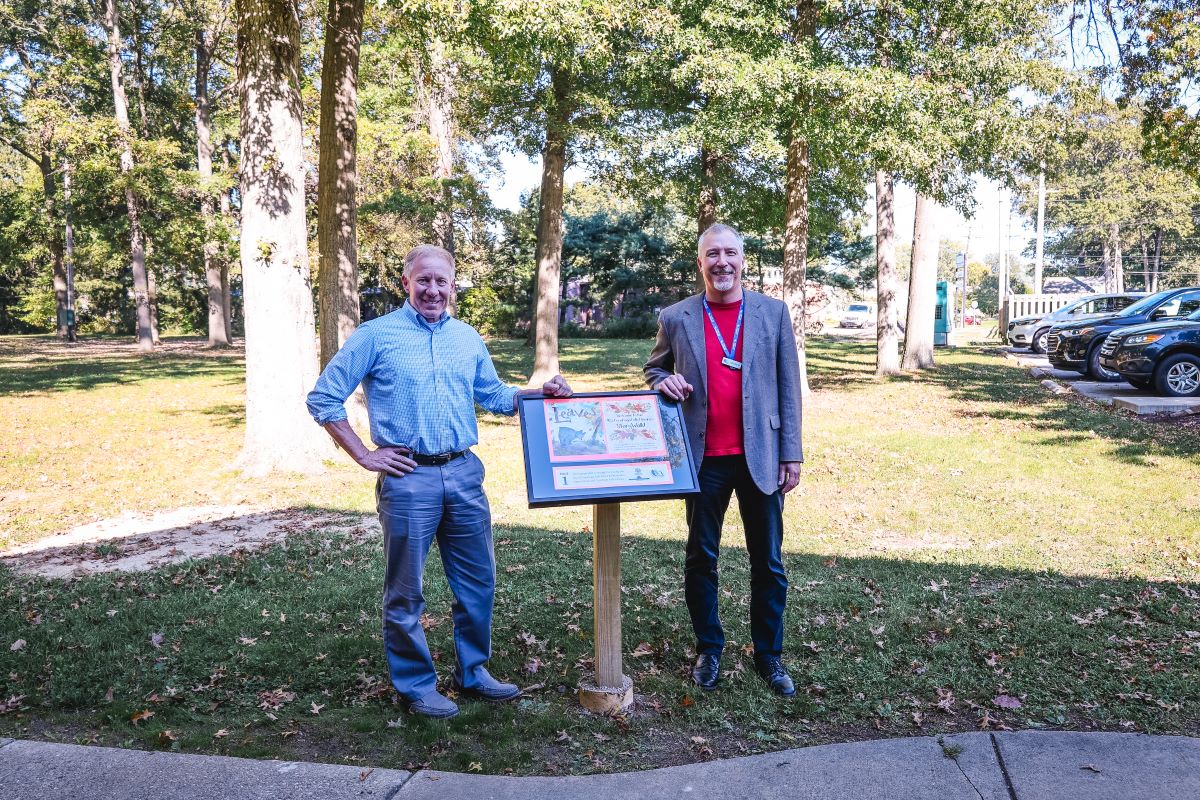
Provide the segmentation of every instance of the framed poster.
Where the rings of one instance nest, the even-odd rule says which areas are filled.
[[[565,398],[532,396],[519,398],[519,410],[529,506],[533,508],[555,506],[675,498],[698,492],[695,468],[679,404],[666,401],[656,390],[632,392],[584,393]]]

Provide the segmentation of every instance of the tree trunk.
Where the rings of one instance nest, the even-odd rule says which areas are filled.
[[[322,471],[322,459],[333,454],[328,439],[308,415],[304,402],[317,377],[317,350],[305,216],[303,130],[300,85],[300,41],[299,10],[296,0],[238,0],[238,50],[241,133],[241,231],[240,242],[246,336],[246,432],[239,464],[250,475],[262,475],[277,470]]]
[[[807,244],[810,223],[808,199],[811,170],[808,142],[800,133],[797,125],[793,124],[787,148],[785,225],[783,249],[783,300],[788,306],[800,368],[802,396],[807,396],[810,390],[807,376],[805,327],[806,323],[806,299],[805,294],[807,259]]]
[[[114,112],[119,132],[121,148],[121,171],[126,179],[125,195],[130,232],[131,254],[131,266],[137,324],[137,341],[140,350],[147,351],[152,349],[154,341],[149,301],[149,291],[143,235],[140,220],[139,201],[128,179],[134,165],[127,100],[122,81],[121,39],[117,6],[117,0],[104,0],[102,24],[107,33],[107,50],[114,103]]]
[[[1163,232],[1161,228],[1156,228],[1154,236],[1154,249],[1152,275],[1152,285],[1148,287],[1148,291],[1153,292],[1157,292],[1159,288],[1159,280],[1161,273],[1161,266],[1162,244]]]
[[[66,300],[67,309],[73,313],[75,309],[74,266],[74,232],[71,211],[71,168],[69,163],[64,161],[63,166],[64,199],[63,208],[64,232]],[[72,342],[76,341],[78,320],[68,327],[68,341]]]
[[[221,262],[222,302],[227,340],[232,344],[233,340],[233,323],[230,273],[230,263],[222,251],[220,262]],[[235,189],[231,185],[228,190],[220,192],[219,201],[219,210],[221,218],[231,229],[234,225],[231,197]],[[230,143],[227,137],[222,146],[222,174],[228,176],[232,174],[232,161],[230,151]]]
[[[150,312],[152,340],[155,345],[160,344],[160,332],[157,299],[156,270],[147,267],[148,303]],[[152,264],[152,242],[147,238],[146,247],[147,259]]]
[[[1150,263],[1148,242],[1145,236],[1140,237],[1141,260],[1142,264],[1143,288],[1144,291],[1149,291],[1150,281]]]
[[[718,197],[716,181],[717,154],[705,143],[700,149],[699,160],[701,177],[697,215],[697,236],[701,234],[717,221],[717,211]]]
[[[43,208],[49,233],[47,244],[51,259],[52,278],[56,304],[56,322],[57,336],[70,341],[71,331],[67,323],[69,305],[67,277],[64,262],[63,243],[58,234],[57,188],[50,153],[42,152],[38,162],[43,184]]]
[[[903,368],[907,370],[927,369],[934,366],[934,335],[937,288],[937,258],[939,245],[936,215],[937,205],[931,197],[918,193],[916,201],[906,324]]]
[[[538,234],[535,255],[537,267],[534,322],[534,363],[529,385],[538,386],[559,372],[558,351],[558,326],[562,247],[563,243],[563,208],[565,163],[570,112],[567,106],[570,92],[568,79],[560,70],[554,70],[552,77],[553,106],[549,111],[545,145],[543,149]]]
[[[1112,228],[1113,263],[1115,292],[1124,292],[1124,278],[1122,250],[1119,225],[1114,223]]]
[[[436,147],[436,160],[433,177],[440,188],[440,202],[433,224],[435,238],[440,245],[454,254],[454,234],[452,181],[455,158],[454,139],[453,101],[455,94],[454,64],[446,57],[445,43],[439,40],[431,44],[429,55],[428,94],[428,129]]]
[[[1114,293],[1122,291],[1121,286],[1121,259],[1119,245],[1119,227],[1114,223],[1102,240],[1102,256],[1104,287],[1105,293]]]
[[[357,327],[360,321],[356,228],[357,190],[357,83],[364,0],[329,0],[322,71],[318,189],[319,304],[320,362],[323,369]]]
[[[877,362],[876,375],[883,376],[898,374],[900,369],[898,344],[899,338],[896,303],[896,262],[894,236],[894,195],[893,178],[890,173],[881,170],[876,172],[876,206],[877,222],[876,245],[877,287]]]
[[[201,29],[196,31],[195,44],[196,69],[195,90],[195,117],[198,171],[201,187],[201,214],[204,228],[203,257],[207,288],[208,317],[207,322],[208,346],[212,348],[228,347],[230,343],[224,300],[226,289],[225,283],[227,273],[219,256],[219,243],[215,237],[213,186],[213,148],[211,136],[211,110],[208,92],[208,82],[215,36],[211,30]]]

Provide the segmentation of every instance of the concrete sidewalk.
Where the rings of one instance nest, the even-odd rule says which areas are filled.
[[[642,772],[573,777],[501,777],[425,771],[416,772],[75,746],[33,741],[0,740],[0,796],[6,800],[202,800],[321,798],[355,798],[455,800],[562,800],[603,797],[609,800],[672,798],[834,800],[1195,800],[1200,797],[1200,738],[1107,733],[1018,732],[898,739],[820,746]]]

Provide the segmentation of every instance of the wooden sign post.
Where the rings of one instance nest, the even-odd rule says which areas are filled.
[[[596,713],[611,714],[628,708],[633,702],[633,681],[622,672],[620,551],[621,547],[620,503],[685,497],[700,491],[680,405],[667,401],[656,391],[579,393],[569,398],[521,397],[519,407],[529,506],[533,508],[593,504],[595,652],[595,674],[580,681],[578,692],[582,706]]]
[[[608,503],[594,505],[593,533],[595,674],[593,681],[581,680],[578,690],[580,701],[585,708],[596,713],[611,714],[628,708],[633,702],[633,684],[631,679],[623,673],[622,658],[620,563],[620,503]]]

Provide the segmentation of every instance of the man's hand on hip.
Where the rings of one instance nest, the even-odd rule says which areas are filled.
[[[801,462],[780,462],[778,483],[780,487],[782,494],[787,494],[798,485],[801,469]]]
[[[397,477],[401,477],[415,470],[417,463],[410,458],[411,452],[408,448],[390,447],[381,447],[374,450],[370,450],[355,461],[369,471],[380,472]]]
[[[573,393],[572,389],[560,373],[542,385],[542,393],[544,396],[557,397],[570,397]]]
[[[676,374],[672,374],[662,381],[654,388],[669,399],[676,401],[683,401],[687,399],[693,391],[693,387],[682,375]]]

